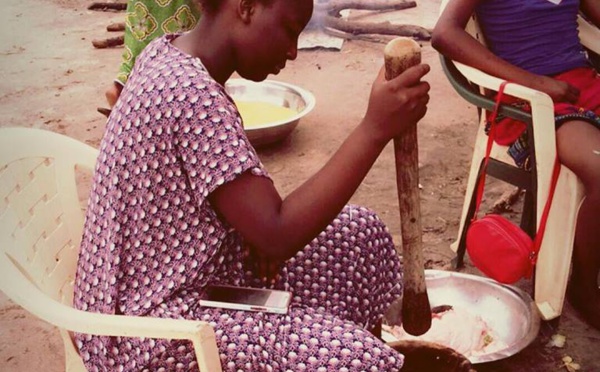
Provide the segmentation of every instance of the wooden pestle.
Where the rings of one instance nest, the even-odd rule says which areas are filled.
[[[428,331],[431,326],[431,310],[425,282],[424,263],[422,248],[422,236],[420,212],[420,199],[418,183],[418,149],[416,124],[405,130],[402,135],[394,139],[396,174],[401,224],[401,230],[403,253],[404,279],[404,291],[402,303],[402,324],[405,331],[412,335],[417,336],[421,335]],[[384,49],[386,80],[393,79],[408,68],[421,63],[421,49],[419,44],[410,38],[399,37],[390,41]]]

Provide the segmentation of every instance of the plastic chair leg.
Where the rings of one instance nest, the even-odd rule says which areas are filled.
[[[555,194],[547,223],[546,232],[538,258],[535,275],[536,277],[534,293],[534,300],[544,321],[559,317],[562,312],[569,275],[578,212],[584,197],[584,191],[583,186],[577,177],[567,167],[562,167],[560,176],[557,183]]]

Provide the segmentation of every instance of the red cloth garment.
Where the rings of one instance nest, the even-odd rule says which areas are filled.
[[[581,120],[588,120],[583,112],[592,111],[600,116],[600,76],[592,67],[588,68],[578,68],[553,76],[553,78],[566,82],[579,89],[580,93],[579,100],[575,103],[555,102],[555,116],[574,115],[581,114]],[[495,142],[504,146],[512,144],[522,135],[526,128],[525,123],[517,120],[499,115],[497,124]],[[513,105],[523,109],[528,112],[531,112],[531,108],[528,102],[512,97],[505,95],[502,99],[503,103]],[[487,117],[489,122],[490,112]]]

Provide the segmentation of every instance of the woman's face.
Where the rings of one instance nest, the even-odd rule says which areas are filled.
[[[276,74],[285,67],[286,61],[295,59],[297,55],[297,44],[299,35],[311,18],[313,6],[313,0],[272,0],[267,4],[262,3],[258,0],[250,0],[252,4],[252,10],[245,27],[241,39],[236,48],[237,62],[237,71],[240,76],[253,81],[262,81],[270,74]]]

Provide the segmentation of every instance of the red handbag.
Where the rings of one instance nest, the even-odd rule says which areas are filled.
[[[466,242],[466,249],[473,264],[487,276],[501,283],[512,284],[524,277],[531,277],[542,241],[547,219],[560,169],[560,165],[557,158],[554,167],[549,195],[541,217],[539,228],[533,240],[517,225],[502,216],[495,214],[489,214],[477,220],[477,216],[483,195],[486,171],[494,138],[497,114],[506,83],[505,81],[501,86],[497,95],[494,110],[490,118],[490,128],[487,145],[485,159],[477,187],[476,204],[475,212],[467,231]]]

